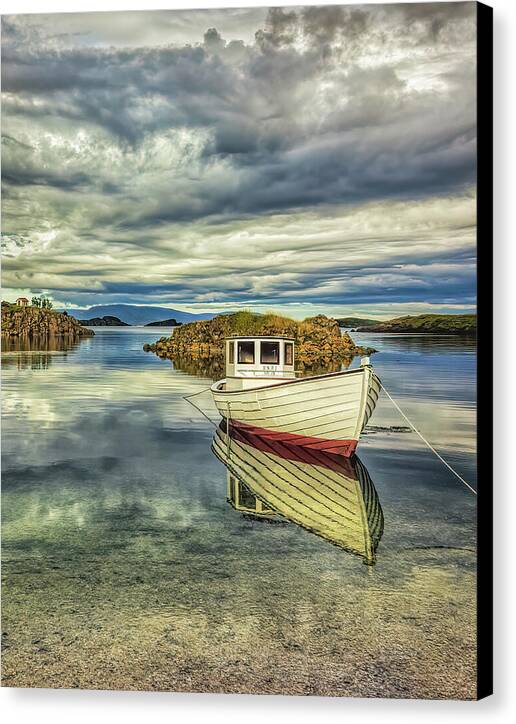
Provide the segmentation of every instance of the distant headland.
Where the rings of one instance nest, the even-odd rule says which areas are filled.
[[[356,317],[347,317],[343,318],[337,318],[337,323],[338,321],[340,327],[351,329],[351,328],[373,326],[380,324],[382,320],[364,318]]]
[[[475,336],[477,329],[477,314],[462,314],[458,315],[446,314],[423,314],[414,316],[410,315],[370,324],[357,325],[355,331],[364,332],[440,334],[451,335]]]

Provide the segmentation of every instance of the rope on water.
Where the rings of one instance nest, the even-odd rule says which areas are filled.
[[[398,404],[389,393],[383,384],[380,382],[382,388],[389,399],[412,429],[438,458],[474,495],[477,495],[477,491],[447,462],[413,424]]]
[[[193,406],[199,412],[216,428],[218,427],[218,424],[213,421],[201,408],[194,403],[191,399],[192,398],[205,392],[211,389],[211,387],[207,387],[195,393],[188,395],[183,396],[183,399]]]

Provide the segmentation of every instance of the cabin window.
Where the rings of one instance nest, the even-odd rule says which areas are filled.
[[[256,505],[257,501],[256,498],[246,485],[239,480],[238,486],[239,485],[238,489],[239,495],[238,503],[240,507],[245,508],[251,510],[256,510]]]
[[[238,342],[238,364],[254,364],[254,342]]]
[[[229,342],[228,345],[228,363],[230,364],[234,364],[234,342]]]
[[[261,341],[261,364],[279,364],[279,342],[267,342]]]
[[[285,343],[285,365],[293,365],[293,344],[291,343]]]

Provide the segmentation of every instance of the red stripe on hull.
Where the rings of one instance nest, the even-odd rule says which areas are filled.
[[[358,440],[333,440],[299,435],[295,433],[274,431],[250,425],[241,421],[231,420],[230,425],[230,436],[264,450],[267,446],[281,445],[294,450],[305,450],[314,453],[318,452],[341,456],[348,458],[354,454]]]

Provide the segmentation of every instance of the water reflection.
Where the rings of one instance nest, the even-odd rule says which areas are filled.
[[[374,485],[365,466],[356,456],[350,459],[316,450],[276,441],[231,426],[229,437],[222,422],[215,434],[212,444],[212,451],[227,468],[227,501],[237,510],[249,516],[269,519],[277,516],[295,523],[338,546],[363,558],[365,563],[374,565],[378,545],[383,533],[384,521],[382,508]]]
[[[51,352],[72,350],[77,347],[81,340],[81,338],[71,335],[59,335],[29,336],[9,337],[2,335],[1,340],[1,352],[8,352],[33,351],[47,351]]]
[[[224,377],[225,371],[224,357],[203,358],[205,357],[179,357],[171,361],[174,369],[189,375],[214,379],[219,379]]]
[[[473,698],[475,694],[475,548],[476,502],[415,436],[393,430],[402,421],[383,396],[375,413],[375,429],[361,441],[360,454],[378,488],[387,521],[374,567],[363,565],[358,557],[288,521],[252,489],[249,474],[233,498],[236,506],[253,510],[253,520],[226,504],[226,469],[209,450],[214,428],[183,397],[199,391],[198,404],[215,420],[208,380],[175,371],[171,364],[141,350],[144,343],[156,340],[168,330],[99,327],[70,351],[45,352],[53,360],[48,369],[18,371],[15,364],[3,370],[2,502],[3,629],[4,633],[3,679],[11,686],[67,687],[319,695]],[[399,352],[370,337],[365,343],[382,351],[372,359],[380,375],[414,421],[470,481],[475,479],[475,358],[458,343],[448,352]],[[348,484],[362,485],[367,518],[378,501],[354,467]],[[332,471],[312,463],[325,484]],[[282,524],[256,523],[257,513]],[[6,357],[38,353],[7,351]]]
[[[60,352],[66,353],[74,350],[80,342],[80,338],[74,336],[62,335],[7,337],[2,334],[1,339],[2,367],[13,367],[19,370],[32,369],[30,370],[48,369],[52,362],[53,353]]]
[[[476,338],[467,336],[465,337],[454,335],[412,334],[391,333],[349,332],[357,345],[370,346],[381,352],[409,353],[431,355],[456,354],[459,350],[461,355],[476,353]]]
[[[200,356],[198,357],[178,357],[171,361],[174,369],[181,372],[194,376],[209,378],[215,380],[223,378],[225,374],[225,364],[223,356],[210,358]],[[350,357],[340,361],[329,361],[327,364],[308,367],[300,363],[296,363],[296,374],[301,377],[311,375],[316,375],[339,371],[347,369],[351,364],[354,358]]]

